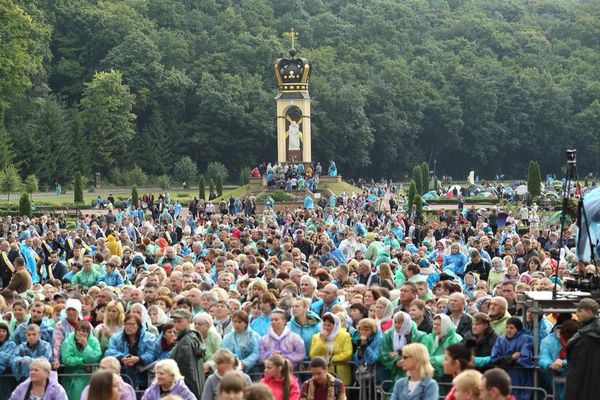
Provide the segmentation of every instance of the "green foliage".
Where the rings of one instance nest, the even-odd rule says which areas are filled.
[[[446,175],[462,176],[474,169],[484,180],[500,172],[512,177],[522,176],[528,159],[537,159],[544,170],[557,173],[566,147],[578,148],[579,169],[584,173],[600,170],[600,91],[598,69],[600,62],[600,9],[594,1],[499,2],[494,0],[460,1],[307,1],[279,2],[262,0],[208,1],[28,1],[0,0],[0,170],[14,162],[24,176],[35,174],[44,185],[69,181],[75,169],[87,177],[98,171],[111,180],[129,180],[114,173],[116,166],[125,176],[137,163],[148,176],[171,174],[178,159],[187,156],[198,163],[197,167],[216,182],[216,175],[208,170],[208,160],[221,163],[231,172],[275,157],[272,61],[286,55],[287,42],[281,35],[293,25],[299,32],[299,56],[308,58],[313,65],[310,83],[313,159],[322,161],[335,160],[342,175],[358,177],[404,177],[421,160],[437,160],[436,170]],[[528,146],[532,143],[553,143],[553,146]],[[421,174],[420,192],[427,191]]]
[[[30,196],[34,193],[38,192],[39,190],[39,183],[38,178],[34,175],[28,175],[24,182],[24,186],[25,192],[29,194]]]
[[[412,174],[412,180],[415,184],[416,195],[417,194],[422,194],[423,192],[423,181],[421,172],[421,168],[419,166],[415,166],[413,169]]]
[[[539,165],[536,160],[531,160],[529,164],[528,171],[527,187],[531,198],[535,199],[541,195],[541,173]]]
[[[29,197],[29,194],[25,192],[21,196],[19,200],[19,215],[24,216],[31,216],[32,212],[31,201]]]
[[[173,170],[174,178],[181,182],[192,182],[198,175],[198,171],[196,163],[188,156],[184,156],[177,161],[174,166]]]
[[[215,193],[215,184],[212,178],[210,179],[209,180],[209,196]]]
[[[0,192],[8,194],[8,202],[10,206],[10,197],[11,193],[18,191],[22,185],[21,179],[17,170],[13,165],[8,165],[0,174]]]
[[[212,180],[216,182],[218,176],[220,176],[222,183],[226,181],[228,175],[228,171],[224,164],[217,162],[210,162],[207,167],[207,170],[205,174],[207,179]]]
[[[415,198],[417,194],[417,189],[416,184],[414,180],[411,180],[407,194],[407,205],[409,210],[415,202]]]
[[[161,189],[165,190],[169,188],[171,182],[171,178],[168,175],[164,174],[162,175],[160,175],[157,179],[157,183]]]
[[[421,168],[422,186],[422,192],[423,194],[428,192],[429,190],[429,168],[427,163],[423,162],[420,167]]]
[[[248,182],[246,181],[249,181],[249,175],[247,171],[247,169],[243,168],[240,169],[239,181],[239,185],[242,186],[246,185]]]
[[[418,195],[415,195],[413,204],[416,204],[417,208],[417,209],[421,214],[423,210],[423,201],[421,195],[417,194]]]
[[[134,184],[131,189],[131,197],[132,205],[135,207],[137,207],[139,203],[139,198],[137,186],[138,185]]]
[[[0,51],[0,77],[0,125],[1,123],[4,109],[12,100],[17,98],[28,88],[32,85],[32,78],[37,74],[41,73],[43,58],[47,55],[50,42],[50,30],[40,22],[38,18],[33,18],[11,0],[1,0],[0,5]]]
[[[94,73],[93,80],[85,85],[83,96],[80,102],[82,122],[94,152],[94,157],[88,161],[94,170],[105,172],[119,160],[127,154],[127,147],[135,135],[134,124],[136,116],[132,112],[134,96],[130,94],[128,87],[122,83],[122,73],[115,71]]]
[[[204,175],[201,175],[199,179],[199,199],[202,200],[206,200],[206,192],[205,194],[206,186],[205,179]]]
[[[83,188],[82,175],[78,172],[76,172],[74,178],[74,203],[77,204],[84,204]]]
[[[144,186],[147,182],[148,178],[144,172],[141,167],[136,164],[129,171],[125,172],[124,177],[124,182],[122,183],[140,186]]]
[[[215,184],[216,188],[217,197],[218,197],[222,196],[223,192],[223,183],[222,179],[220,175],[217,175]]]
[[[256,203],[264,203],[270,196],[276,203],[281,202],[287,202],[294,201],[295,197],[289,194],[282,190],[275,190],[277,191],[261,193],[256,199]]]

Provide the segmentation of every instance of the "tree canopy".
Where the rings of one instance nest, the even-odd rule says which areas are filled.
[[[530,159],[540,160],[541,171],[559,173],[566,147],[577,148],[580,173],[600,171],[600,67],[600,8],[595,0],[541,0],[536,2],[480,0],[369,0],[353,2],[339,0],[281,1],[269,0],[52,0],[0,0],[0,167],[14,161],[23,177],[35,174],[43,185],[69,181],[71,170],[115,176],[139,166],[148,176],[175,175],[178,161],[187,156],[203,172],[211,161],[223,163],[230,172],[276,158],[274,59],[287,55],[288,41],[282,34],[292,28],[299,32],[299,54],[310,59],[313,66],[310,87],[312,103],[313,159],[322,161],[335,160],[343,176],[404,177],[423,161],[436,166],[436,175],[450,174],[463,176],[471,169],[484,179],[499,174],[524,178]]]

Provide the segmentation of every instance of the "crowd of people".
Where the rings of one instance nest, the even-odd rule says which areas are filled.
[[[542,385],[558,399],[592,399],[595,383],[592,365],[599,348],[598,303],[591,299],[579,301],[576,314],[526,314],[516,301],[520,292],[560,289],[574,272],[595,273],[595,266],[579,263],[573,250],[576,224],[559,233],[555,227],[515,220],[498,227],[495,209],[482,214],[473,209],[434,212],[429,215],[395,206],[394,193],[387,211],[378,206],[390,188],[384,183],[366,188],[363,194],[342,195],[325,204],[278,212],[268,208],[259,216],[252,205],[214,209],[180,207],[164,194],[148,208],[134,207],[80,218],[72,230],[52,216],[3,218],[0,228],[0,312],[0,393],[12,393],[11,400],[50,399],[168,399],[212,399],[339,400],[359,397],[353,389],[365,382],[390,383],[391,399],[505,399],[530,400],[535,366],[539,369]],[[539,357],[534,356],[533,335],[539,335]],[[567,385],[554,383],[554,378],[567,376]],[[154,198],[145,195],[139,203],[152,203]],[[578,357],[577,367],[572,367],[572,357]],[[535,203],[527,210],[535,214]]]

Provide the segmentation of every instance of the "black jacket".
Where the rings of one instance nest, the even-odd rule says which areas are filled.
[[[192,330],[188,330],[179,334],[177,342],[171,353],[171,358],[176,361],[187,386],[194,394],[197,399],[201,399],[205,380],[204,369],[204,361],[205,347],[202,338],[198,332]]]
[[[469,340],[474,340],[476,343],[473,349],[473,353],[475,357],[482,357],[491,356],[491,352],[494,345],[497,339],[497,336],[493,329],[494,328],[489,327],[487,331],[481,339],[477,340],[473,335],[471,331],[467,332],[463,337],[463,344]]]
[[[62,280],[63,276],[67,273],[67,269],[65,264],[59,261],[53,267],[52,265],[48,266],[52,269],[52,276],[56,279]]]
[[[463,313],[456,328],[456,333],[458,333],[462,338],[466,334],[471,332],[472,321],[472,317],[469,315],[465,313]],[[451,319],[452,318],[449,312],[448,315]]]
[[[593,318],[584,324],[575,335],[571,338],[567,344],[567,360],[568,366],[567,370],[565,399],[582,400],[597,400],[600,392],[600,382],[598,370],[598,360],[600,360],[600,320],[597,318]]]

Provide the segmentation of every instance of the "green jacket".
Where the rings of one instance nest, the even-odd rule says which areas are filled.
[[[91,372],[91,368],[87,368],[86,365],[98,363],[102,356],[102,352],[98,341],[94,335],[90,333],[86,347],[82,349],[76,344],[75,337],[75,333],[70,333],[61,346],[61,363],[65,365],[65,373],[70,374],[85,374]],[[89,382],[89,376],[82,375],[80,376],[62,376],[60,382],[65,389],[67,393],[69,400],[80,400],[84,388]]]
[[[390,359],[388,355],[393,352],[393,336],[395,332],[394,326],[385,332],[382,339],[380,349],[380,363],[389,371],[389,379],[395,381],[405,376],[406,375],[404,370],[396,366],[396,364],[402,357],[401,353]],[[411,320],[411,326],[409,342],[406,344],[413,343],[421,343],[426,333],[418,330],[415,322]]]
[[[208,335],[206,339],[204,339],[205,349],[205,358],[206,362],[210,365],[213,370],[216,370],[216,364],[213,359],[213,355],[222,347],[222,338],[214,327],[211,327],[208,332]]]
[[[365,254],[365,259],[366,259],[370,260],[374,265],[377,258],[383,247],[383,243],[380,241],[373,240],[369,245]]]
[[[92,268],[89,273],[84,270],[83,269],[76,274],[75,275],[72,281],[73,286],[78,284],[88,288],[94,286],[98,280],[101,276],[100,272],[96,271]]]
[[[436,347],[435,335],[433,332],[424,336],[422,343],[427,347],[429,354],[431,363],[434,369],[434,379],[439,379],[444,375],[443,370],[443,364],[445,349],[451,345],[462,341],[462,337],[458,334],[456,332],[454,325],[451,325],[446,334],[440,341]]]
[[[505,313],[500,319],[491,321],[491,325],[493,329],[497,336],[500,336],[505,335],[505,330],[506,322],[511,316],[508,312],[507,310]]]

